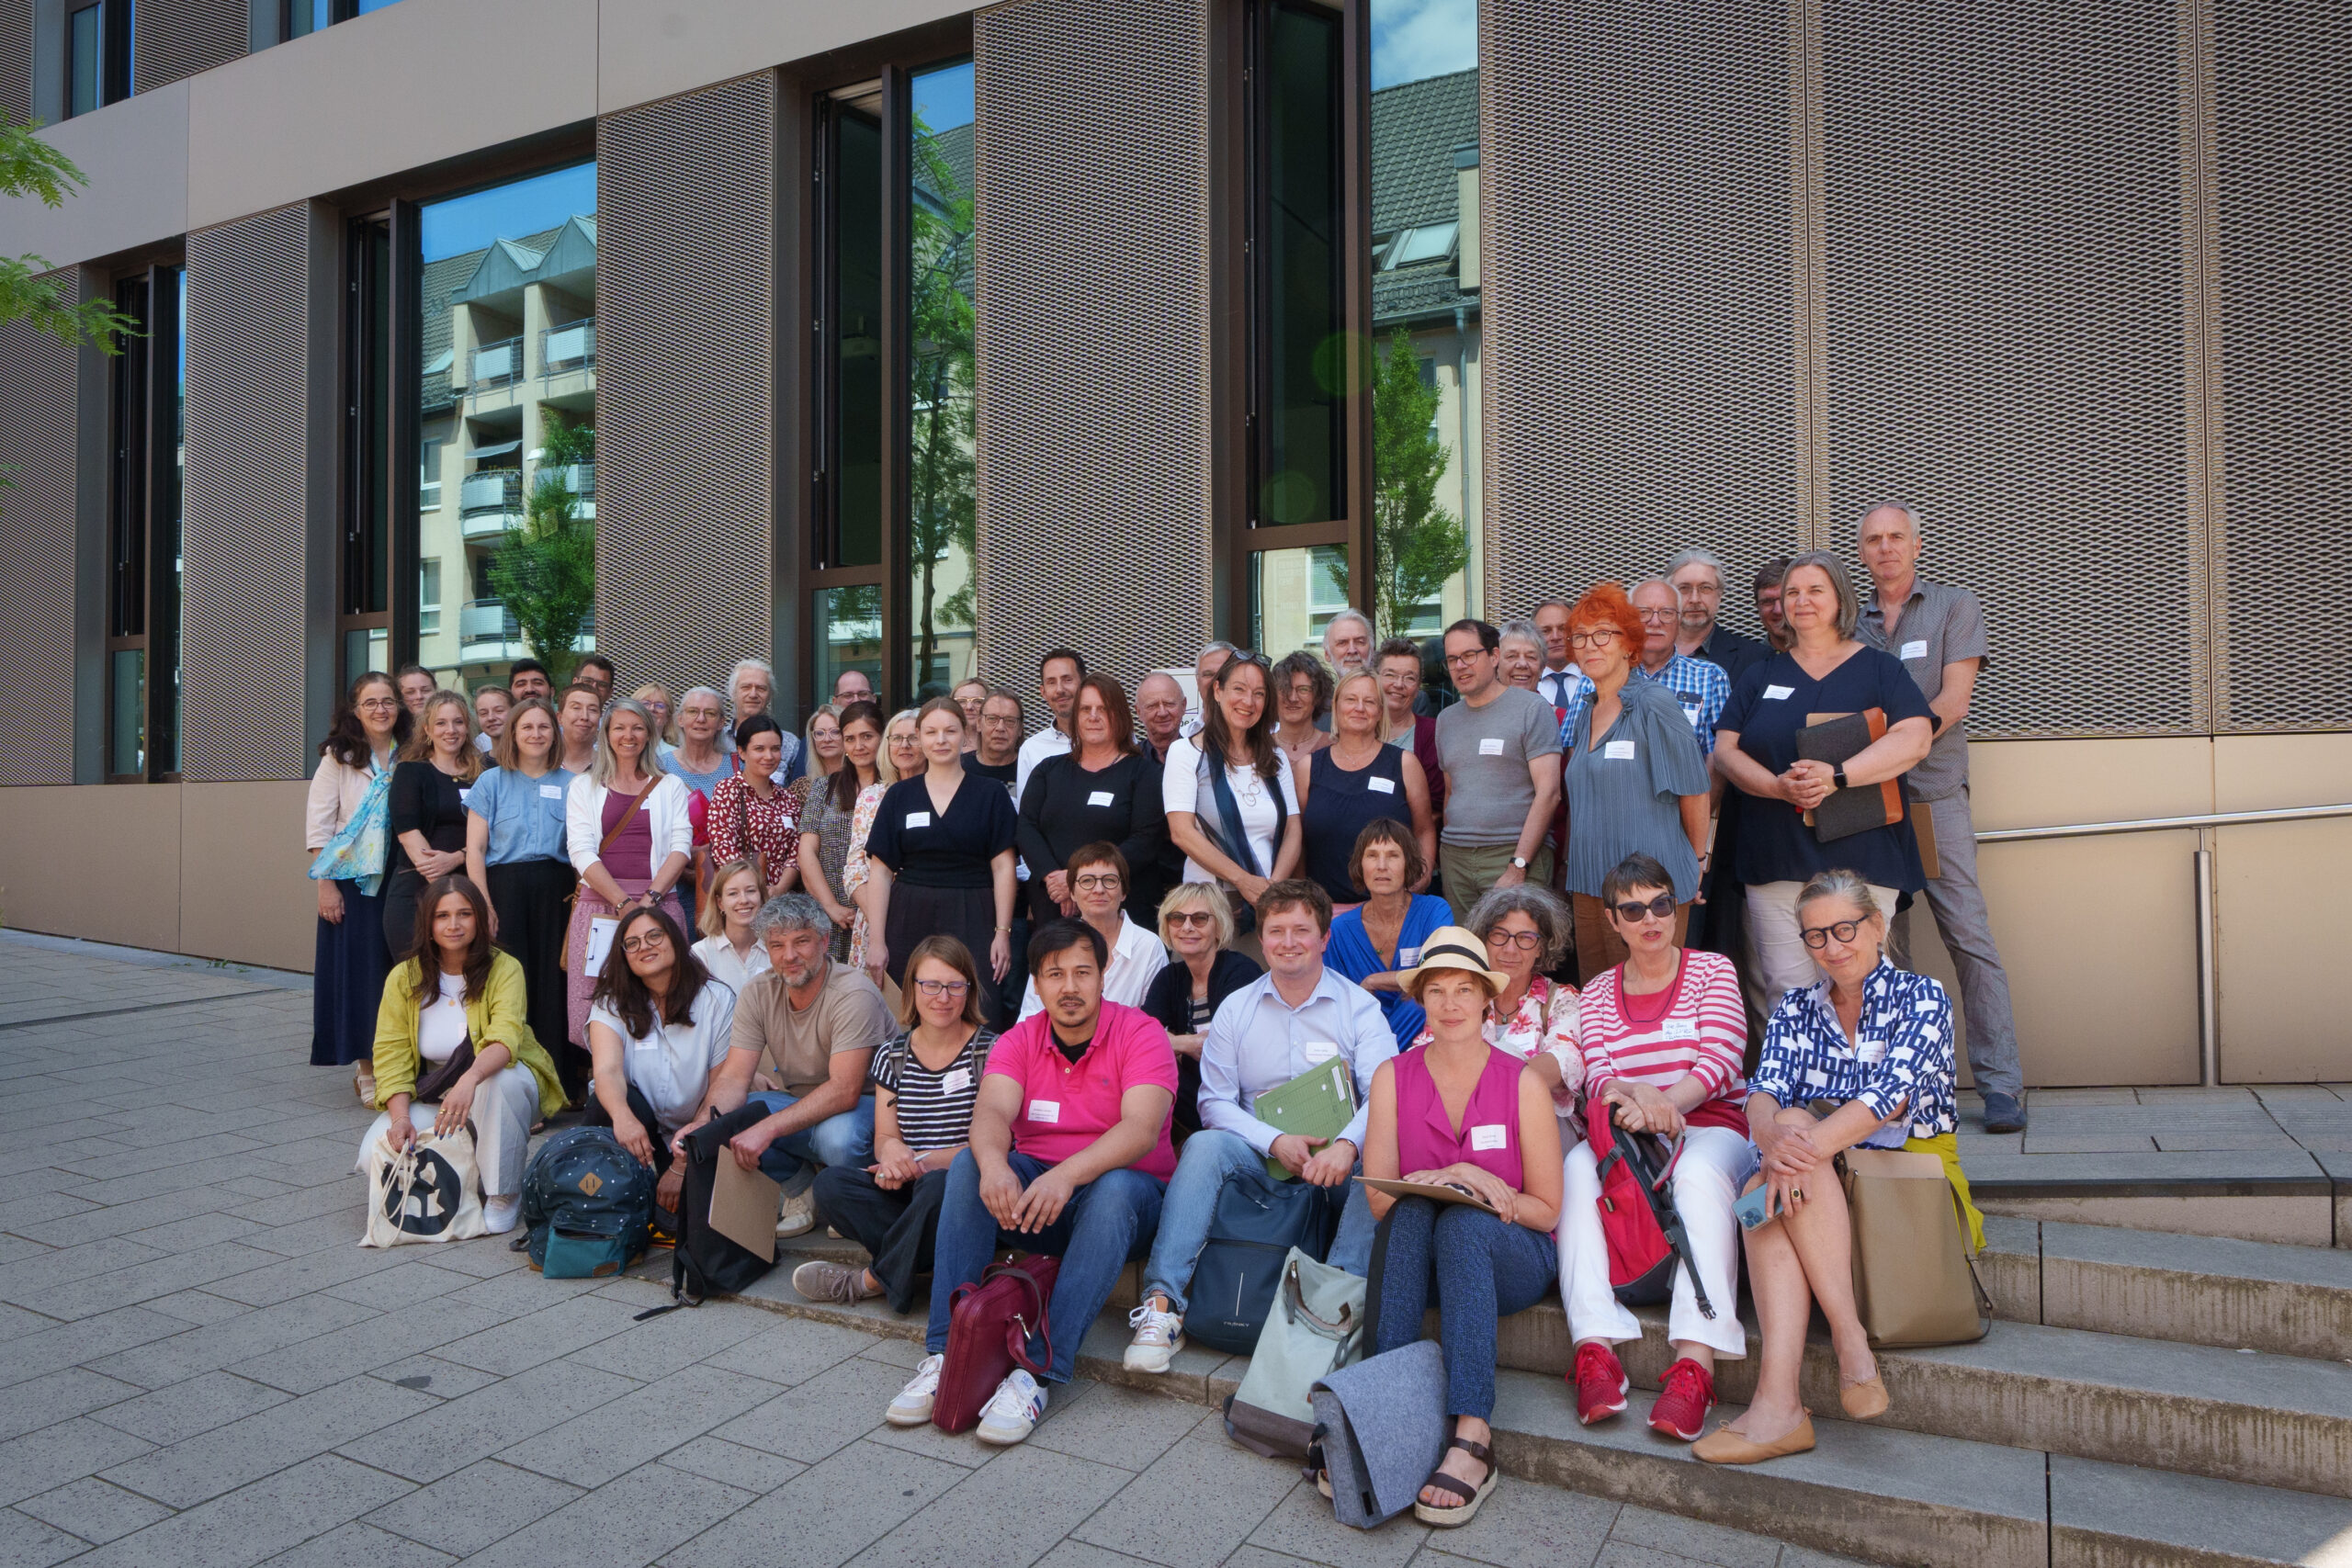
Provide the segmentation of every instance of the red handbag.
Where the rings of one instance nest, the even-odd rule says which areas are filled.
[[[1016,1363],[1042,1380],[1052,1358],[1048,1308],[1061,1260],[1056,1256],[1032,1255],[1013,1263],[990,1264],[978,1283],[957,1286],[951,1295],[951,1320],[944,1363],[933,1409],[933,1423],[944,1432],[958,1433],[977,1426],[982,1408]],[[1032,1359],[1027,1343],[1034,1334],[1047,1345],[1045,1361]]]
[[[1609,1105],[1597,1105],[1599,1114],[1589,1117],[1588,1140],[1596,1157],[1600,1184],[1597,1205],[1606,1246],[1612,1294],[1627,1306],[1668,1301],[1677,1267],[1689,1269],[1698,1306],[1709,1321],[1716,1316],[1701,1280],[1684,1227],[1673,1203],[1669,1179],[1681,1153],[1681,1143],[1615,1128]]]

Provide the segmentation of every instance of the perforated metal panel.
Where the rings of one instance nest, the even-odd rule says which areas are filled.
[[[145,92],[237,59],[248,52],[251,0],[138,0],[134,35],[134,79],[138,92]]]
[[[1208,6],[1200,0],[1121,5],[1094,0],[1014,0],[977,14],[977,660],[989,679],[1025,684],[1039,652],[1064,642],[1100,656],[1120,678],[1193,660],[1210,626],[1211,469]]]
[[[1705,545],[1730,562],[1736,589],[1758,560],[1798,545],[1807,446],[1797,402],[1790,15],[1781,5],[1659,6],[1642,0],[1489,0],[1481,7],[1483,232],[1485,243],[1487,609],[1517,614],[1540,597],[1657,571],[1678,547]]]
[[[189,781],[300,778],[311,772],[304,708],[304,612],[307,479],[313,457],[306,434],[307,368],[310,354],[310,215],[297,204],[189,235],[187,250],[184,703],[187,712],[182,772]]]
[[[767,656],[773,643],[775,471],[776,80],[764,72],[603,119],[598,133],[598,643],[630,686],[647,680],[720,685],[735,660]]]
[[[2236,0],[2212,7],[2213,151],[2207,162],[2212,182],[2220,346],[2219,525],[2223,609],[2216,700],[2223,729],[2340,728],[2352,724],[2352,611],[2336,582],[2352,502],[2352,28],[2340,7],[2286,0]]]
[[[0,785],[72,784],[74,770],[76,521],[77,352],[17,322],[0,327],[0,466],[7,467],[10,488],[0,490],[0,665],[12,672],[0,685]],[[50,276],[78,289],[80,281],[70,273]]]
[[[2180,9],[2174,0],[2015,0],[1993,6],[1867,6],[1838,0],[1822,6],[1823,218],[1831,545],[1850,553],[1860,509],[1890,496],[1917,502],[1926,514],[1924,574],[1973,589],[1984,602],[1995,651],[1970,719],[1984,736],[2192,732],[2206,724],[2205,534],[2196,476],[2183,137]]]
[[[0,113],[20,121],[29,117],[31,98],[32,6],[30,0],[8,0],[0,6]]]

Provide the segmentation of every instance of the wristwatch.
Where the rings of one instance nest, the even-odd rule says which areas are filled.
[[[1528,869],[1530,864],[1529,859],[1523,856],[1514,855],[1511,859],[1510,863],[1513,868],[1524,871]]]
[[[1836,788],[1842,789],[1849,787],[1849,784],[1846,772],[1840,764],[1833,769],[1833,784]]]

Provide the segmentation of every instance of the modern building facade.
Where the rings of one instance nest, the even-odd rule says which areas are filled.
[[[334,696],[358,671],[413,660],[462,684],[566,637],[674,688],[769,657],[796,714],[850,664],[902,701],[973,671],[1025,685],[1042,649],[1070,642],[1125,676],[1189,661],[1210,635],[1282,652],[1456,525],[1460,562],[1394,617],[1417,629],[1658,569],[1676,547],[1707,545],[1745,573],[1786,550],[1849,546],[1863,506],[1900,496],[1927,517],[1927,571],[1984,596],[1996,646],[1972,722],[1981,829],[2191,818],[2162,830],[1987,843],[1984,862],[2034,1083],[2195,1083],[2211,1043],[2223,1081],[2352,1079],[2352,1033],[2327,985],[2352,913],[2352,820],[2192,820],[2352,801],[2352,613],[2331,580],[2352,497],[2351,32],[2280,0],[2034,0],[1997,6],[1433,0],[880,0],[856,6],[804,0],[0,0],[0,110],[36,115],[91,183],[61,209],[0,203],[0,251],[38,253],[77,299],[111,298],[145,325],[119,359],[0,329],[0,882],[8,925],[301,968],[311,949],[300,801]],[[595,530],[594,604],[573,626],[526,626],[509,599],[510,541],[550,507]],[[1443,478],[1403,522],[1383,486],[1371,388],[1400,330],[1425,389]]]

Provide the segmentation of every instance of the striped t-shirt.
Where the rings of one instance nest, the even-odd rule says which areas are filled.
[[[1628,1077],[1663,1090],[1692,1073],[1707,1084],[1710,1100],[1744,1099],[1742,1070],[1747,1021],[1733,962],[1722,954],[1685,949],[1675,982],[1665,993],[1623,997],[1623,964],[1606,973],[1581,991],[1577,1039],[1588,1095],[1598,1095],[1610,1077]]]
[[[911,1047],[909,1033],[902,1032],[876,1051],[868,1074],[876,1087],[892,1091],[899,1139],[914,1153],[956,1147],[967,1143],[980,1077],[996,1034],[981,1027],[945,1070],[935,1073],[925,1067]]]

